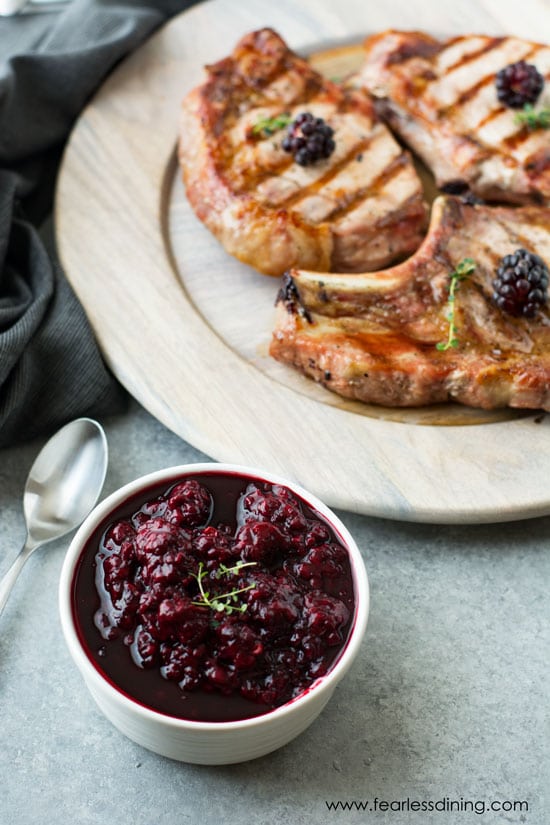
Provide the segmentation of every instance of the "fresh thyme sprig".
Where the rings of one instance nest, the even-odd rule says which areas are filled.
[[[228,567],[221,562],[220,563],[217,570],[214,574],[217,579],[221,578],[224,575],[229,575],[238,573],[242,568],[250,566],[256,566],[257,562],[246,562],[239,560],[234,566]]]
[[[532,104],[525,104],[522,111],[517,113],[515,117],[515,123],[522,125],[526,125],[531,131],[539,128],[545,129],[550,128],[550,109],[541,109],[536,112]]]
[[[217,612],[226,612],[229,616],[234,612],[239,612],[244,613],[247,608],[247,603],[239,603],[238,599],[238,595],[247,591],[255,586],[254,582],[242,588],[236,588],[226,592],[212,594],[204,589],[203,582],[208,573],[202,561],[200,562],[197,573],[190,574],[196,579],[200,594],[200,599],[192,602],[193,605],[208,607]],[[233,567],[226,567],[222,562],[219,566],[214,575],[218,579],[225,575],[237,573],[244,567],[256,565],[256,562],[248,562],[238,561]]]
[[[473,274],[476,264],[474,260],[470,258],[463,258],[458,264],[453,272],[449,276],[450,280],[448,296],[448,304],[449,310],[446,316],[449,323],[448,341],[436,343],[436,348],[440,351],[445,351],[451,348],[455,348],[459,346],[459,341],[456,336],[457,330],[455,319],[455,301],[457,289],[460,282],[465,280]]]
[[[252,128],[252,134],[255,136],[262,134],[269,136],[273,134],[277,131],[284,128],[290,124],[292,120],[292,116],[286,112],[277,116],[264,118],[260,119]]]

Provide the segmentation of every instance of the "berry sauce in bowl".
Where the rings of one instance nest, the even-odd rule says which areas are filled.
[[[65,563],[60,588],[62,625],[69,648],[99,706],[118,727],[140,744],[177,759],[214,764],[253,758],[289,741],[316,717],[355,656],[367,624],[368,586],[361,556],[349,533],[332,512],[306,491],[269,474],[227,465],[205,464],[173,468],[137,480],[99,505],[74,538]],[[211,740],[213,731],[231,731],[243,741],[227,739]]]

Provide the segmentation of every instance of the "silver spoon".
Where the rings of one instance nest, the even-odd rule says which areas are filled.
[[[28,557],[39,547],[45,543],[61,537],[79,525],[89,513],[96,503],[104,483],[108,458],[107,441],[102,427],[94,420],[87,418],[80,418],[64,426],[45,444],[32,465],[27,479],[23,500],[23,506],[27,530],[27,537],[22,549],[0,583],[0,615],[15,582]]]

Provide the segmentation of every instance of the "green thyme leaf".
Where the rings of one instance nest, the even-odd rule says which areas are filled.
[[[514,120],[518,125],[526,125],[531,130],[539,129],[540,128],[545,129],[550,128],[550,109],[543,109],[535,111],[533,106],[526,103],[522,111],[517,113]]]
[[[197,606],[208,607],[218,613],[224,612],[230,615],[235,610],[245,611],[247,607],[246,603],[239,604],[238,600],[238,596],[254,587],[256,583],[252,582],[243,588],[235,588],[227,592],[217,593],[211,596],[209,591],[204,590],[203,581],[208,574],[203,562],[200,562],[197,573],[191,573],[191,575],[197,582],[199,590],[199,597],[191,603]],[[226,567],[222,562],[214,574],[214,578],[218,579],[222,576],[236,573],[244,567],[256,565],[256,562],[245,562],[241,560],[231,567]]]
[[[472,258],[464,258],[449,275],[450,281],[447,302],[449,310],[445,316],[449,323],[448,337],[446,341],[437,343],[435,348],[439,351],[446,351],[451,348],[457,348],[460,342],[456,336],[457,329],[455,316],[456,306],[456,294],[460,282],[465,280],[471,276],[475,270],[476,264]]]
[[[258,136],[262,135],[269,136],[289,125],[292,121],[292,117],[287,111],[277,116],[264,118],[260,119],[252,128],[252,133],[254,136]]]
[[[469,277],[475,271],[476,263],[473,258],[465,258],[461,261],[460,261],[456,268],[455,273],[452,273],[451,277],[454,275],[459,280],[463,280]]]

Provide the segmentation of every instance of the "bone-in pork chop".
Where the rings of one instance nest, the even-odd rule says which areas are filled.
[[[370,98],[360,91],[345,91],[313,70],[306,61],[293,54],[275,32],[266,29],[246,35],[237,45],[232,55],[207,68],[207,80],[184,99],[180,131],[179,154],[188,198],[195,212],[231,254],[266,274],[279,275],[294,265],[315,270],[362,271],[380,268],[417,250],[426,230],[427,214],[420,181],[409,157],[375,115]],[[322,120],[332,129],[335,147],[330,156],[302,166],[282,145],[289,122],[305,111]]]
[[[512,37],[466,36],[440,42],[423,33],[388,31],[368,38],[365,44],[366,60],[356,79],[358,85],[369,90],[376,99],[376,110],[391,127],[424,161],[433,172],[439,187],[469,188],[483,199],[519,203],[550,204],[550,130],[542,128],[532,129],[518,121],[518,108],[511,108],[499,100],[495,83],[497,74],[506,67],[522,61],[536,68],[544,85],[534,109],[550,108],[550,47]]]
[[[426,239],[416,254],[404,263],[381,272],[351,275],[293,271],[279,293],[276,324],[270,351],[275,358],[293,366],[335,392],[349,398],[387,406],[414,406],[454,400],[467,405],[489,409],[507,406],[550,410],[550,320],[547,305],[542,305],[533,317],[515,317],[500,310],[493,300],[493,278],[502,258],[522,248],[550,262],[550,209],[535,206],[512,208],[469,205],[455,197],[441,196],[434,202],[431,224]],[[450,275],[467,259],[473,259],[475,267],[471,275],[457,284],[454,303],[449,303]],[[449,346],[449,316],[453,305],[454,346]]]

